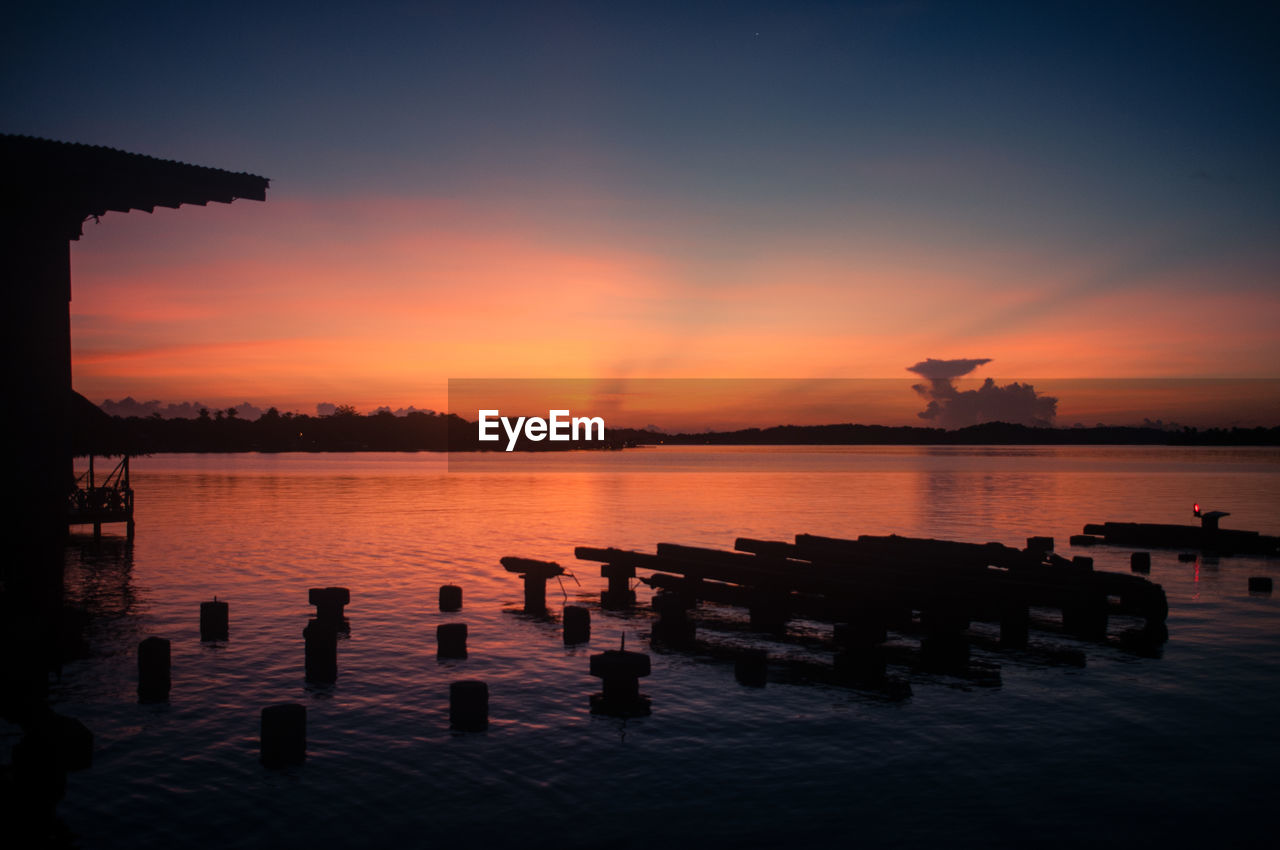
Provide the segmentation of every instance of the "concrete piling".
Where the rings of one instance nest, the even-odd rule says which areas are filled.
[[[168,699],[171,686],[171,663],[170,640],[152,636],[141,641],[138,648],[138,694],[141,702],[160,702]]]
[[[523,577],[524,593],[524,609],[526,613],[536,613],[540,614],[546,612],[546,577],[532,573],[528,573]]]
[[[608,580],[608,588],[601,595],[601,603],[603,607],[613,609],[625,608],[635,604],[635,592],[630,587],[630,580],[636,576],[636,570],[634,565],[604,563],[601,567],[601,575]]]
[[[603,683],[602,692],[591,696],[590,701],[592,713],[625,717],[644,716],[650,714],[651,704],[649,697],[639,693],[639,678],[650,674],[650,660],[647,654],[626,651],[624,647],[618,650],[609,650],[590,657],[590,675],[601,678]]]
[[[501,563],[507,571],[520,574],[524,585],[524,613],[542,616],[546,614],[546,580],[563,575],[565,571],[557,563],[517,557],[507,556],[501,559]]]
[[[212,601],[200,602],[200,623],[201,641],[227,641],[229,636],[229,607],[227,602],[217,600],[216,595]]]
[[[305,678],[307,682],[325,684],[337,682],[337,628],[333,622],[313,618],[303,630],[305,646]]]
[[[263,764],[269,767],[276,767],[303,763],[306,756],[306,706],[294,703],[271,705],[262,709],[260,727],[260,757]]]
[[[439,658],[465,659],[467,655],[467,641],[468,629],[466,623],[445,623],[437,626],[436,634],[437,638],[437,654]]]
[[[462,606],[462,588],[455,585],[443,585],[439,590],[439,610],[443,612],[455,612],[461,610]]]
[[[563,607],[563,639],[565,644],[572,644],[583,643],[589,640],[591,630],[590,613],[587,607],[568,605]]]
[[[1273,587],[1273,582],[1271,577],[1252,576],[1248,580],[1248,588],[1250,592],[1256,593],[1271,594]]]
[[[476,680],[461,680],[450,683],[450,724],[452,728],[463,731],[483,731],[488,726],[488,688],[486,683]]]
[[[344,606],[350,602],[350,593],[348,588],[342,587],[309,588],[309,603],[317,607],[317,619],[334,623],[342,623],[344,616]]]
[[[1027,538],[1026,551],[1043,555],[1054,552],[1055,542],[1053,537],[1049,536],[1033,536]]]

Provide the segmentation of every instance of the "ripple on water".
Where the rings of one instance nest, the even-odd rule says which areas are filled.
[[[96,733],[95,765],[73,776],[60,811],[86,848],[196,846],[250,847],[423,845],[462,836],[491,847],[647,847],[653,844],[754,847],[833,839],[890,845],[1007,846],[1130,843],[1135,835],[1175,844],[1258,836],[1280,744],[1271,732],[1274,700],[1280,695],[1277,599],[1245,593],[1247,575],[1276,573],[1276,564],[1251,558],[1189,564],[1156,552],[1150,576],[1170,594],[1170,640],[1157,659],[1037,631],[1026,652],[973,651],[982,681],[895,667],[914,695],[900,702],[787,674],[787,661],[821,662],[823,626],[804,623],[800,642],[770,642],[771,682],[763,689],[739,686],[730,663],[705,654],[651,652],[653,715],[626,721],[589,714],[588,655],[619,644],[647,652],[648,612],[620,615],[598,609],[599,567],[574,560],[573,545],[614,545],[650,550],[660,540],[731,548],[735,536],[785,539],[798,532],[843,535],[886,533],[1017,543],[1034,533],[1065,539],[1088,521],[1165,518],[1134,514],[1136,505],[1218,501],[1255,528],[1280,515],[1280,467],[1276,453],[1143,452],[1101,448],[1023,452],[868,450],[792,456],[788,470],[723,473],[703,455],[680,456],[693,473],[448,474],[411,456],[159,456],[135,462],[139,529],[135,544],[69,550],[68,592],[90,612],[91,659],[68,663],[51,693],[58,710],[79,717]],[[592,606],[592,641],[565,648],[558,621],[524,616],[518,579],[497,565],[508,554],[557,560],[579,577],[547,588],[554,613],[565,600]],[[338,641],[339,678],[331,687],[306,684],[302,664],[308,586],[350,586],[350,636]],[[308,760],[300,767],[271,771],[257,763],[259,711],[276,702],[301,702],[308,708]],[[173,692],[167,705],[137,705],[135,647],[150,633],[173,640]],[[490,726],[483,734],[448,729],[448,684],[460,678],[482,678],[491,689]],[[216,594],[232,606],[229,642],[199,643],[198,604]],[[437,659],[434,627],[452,620],[469,624],[467,659]],[[437,588],[447,582],[464,586],[464,609],[451,615],[436,610]],[[1101,547],[1086,551],[1102,569],[1128,572],[1128,551]],[[725,649],[762,641],[746,632],[703,633]],[[661,453],[625,462],[661,466]]]

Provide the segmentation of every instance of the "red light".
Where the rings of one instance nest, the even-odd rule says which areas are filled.
[[[1194,515],[1199,516],[1201,512],[1199,504],[1195,502],[1194,507]]]

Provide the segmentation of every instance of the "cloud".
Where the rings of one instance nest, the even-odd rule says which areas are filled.
[[[420,408],[410,405],[407,407],[400,407],[393,410],[391,407],[384,405],[375,408],[371,415],[375,415],[383,413],[389,413],[397,417],[405,417],[413,413],[420,413],[432,416],[436,415],[435,411],[430,409]]]
[[[912,389],[929,401],[925,410],[916,415],[948,430],[994,421],[1041,427],[1051,426],[1056,416],[1058,398],[1037,393],[1032,385],[1016,383],[1000,386],[988,377],[978,389],[961,391],[954,386],[954,380],[970,373],[980,366],[992,362],[990,358],[940,360],[930,358],[906,368],[927,379],[928,383],[915,384]]]
[[[961,359],[944,360],[940,359],[929,358],[907,368],[908,371],[915,372],[923,377],[932,381],[949,381],[967,374],[982,365],[991,362],[991,358]]]

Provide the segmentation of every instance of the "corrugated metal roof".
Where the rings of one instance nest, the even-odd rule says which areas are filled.
[[[101,146],[56,141],[28,136],[0,134],[0,203],[8,226],[59,227],[69,239],[79,238],[84,220],[110,211],[153,210],[156,206],[174,208],[184,204],[230,203],[235,198],[264,201],[270,180],[259,176],[167,160]]]

